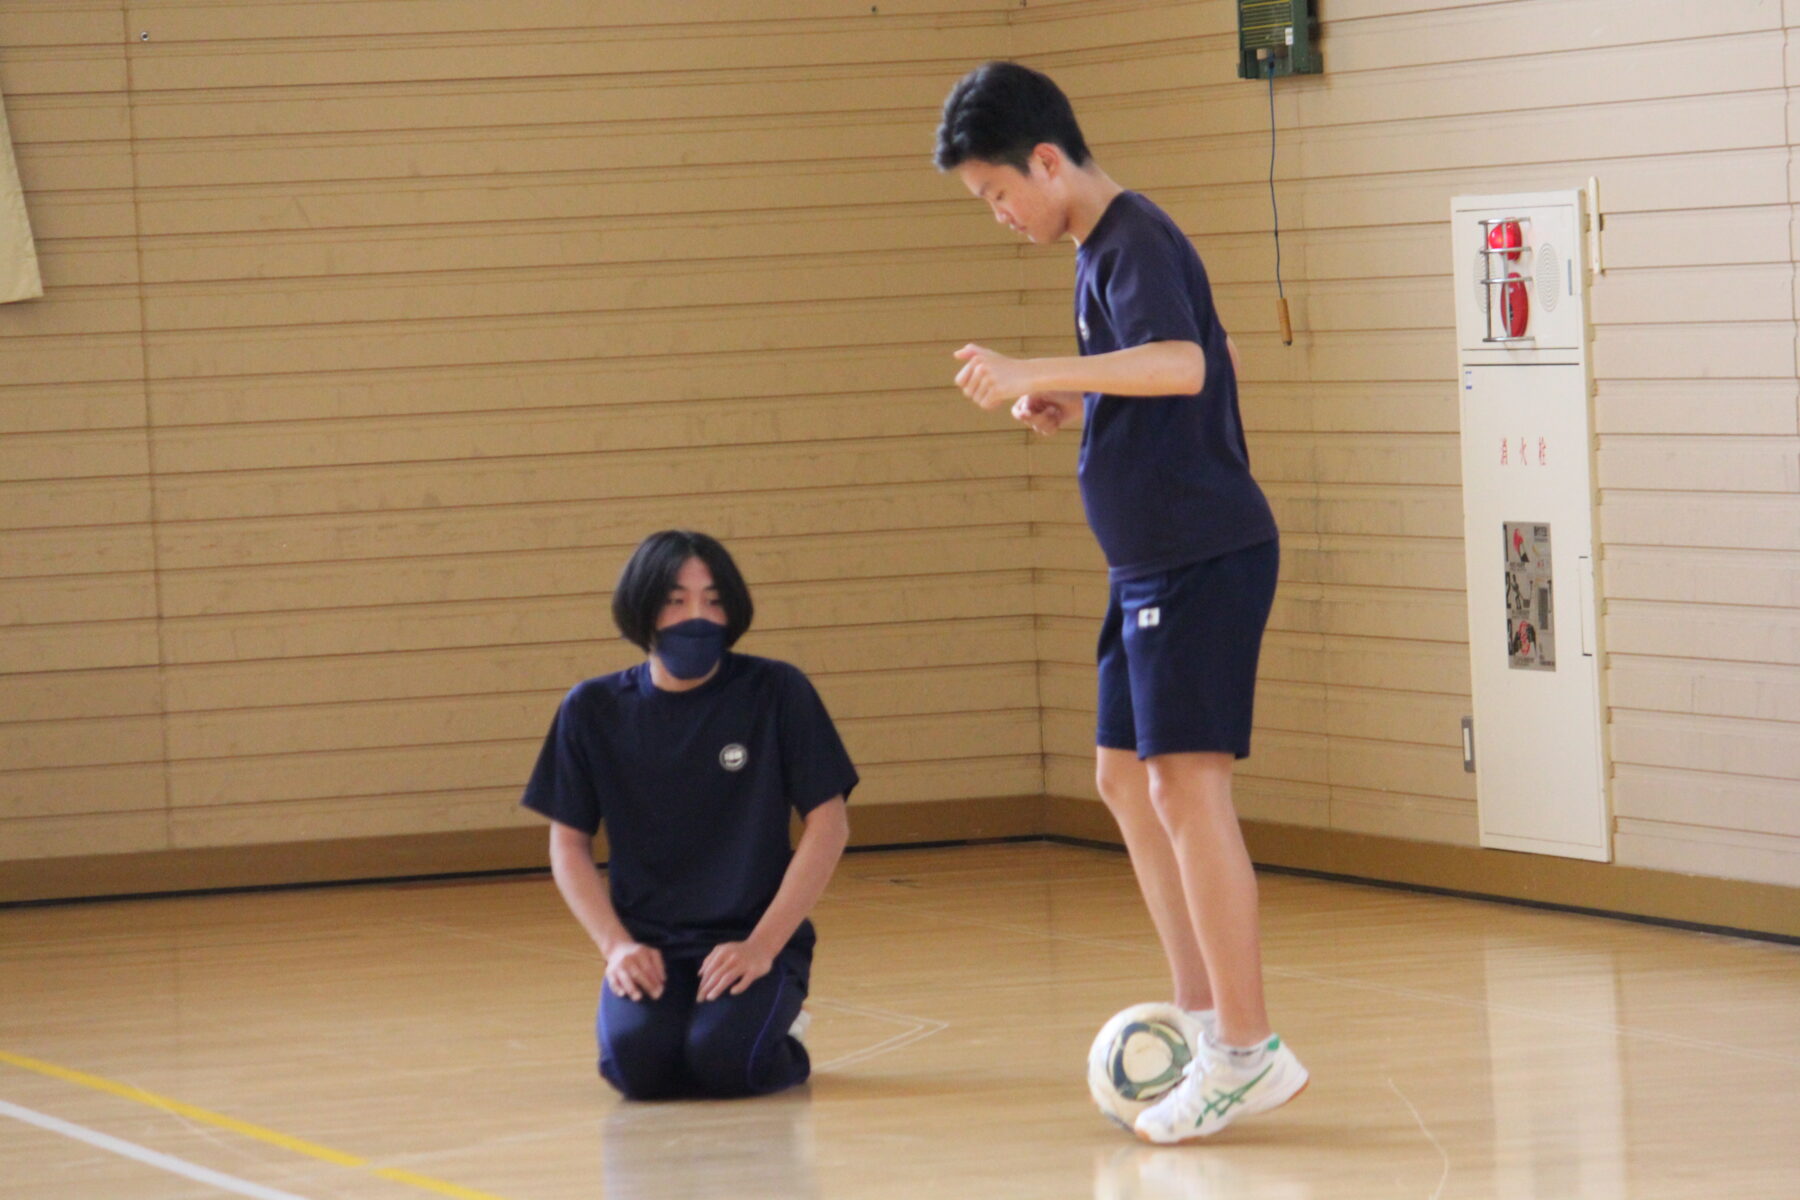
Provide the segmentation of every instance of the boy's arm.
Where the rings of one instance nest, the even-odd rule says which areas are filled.
[[[959,388],[983,409],[997,409],[1024,395],[1058,391],[1092,392],[1118,396],[1160,396],[1197,394],[1204,386],[1206,375],[1205,353],[1197,343],[1186,341],[1158,341],[1108,353],[1086,356],[1021,359],[1010,357],[973,343],[965,346],[953,356],[965,363],[955,378]]]
[[[664,965],[657,949],[637,943],[618,917],[593,859],[593,836],[572,826],[551,822],[550,855],[553,879],[569,910],[593,940],[607,962],[606,978],[617,993],[633,1000],[642,999],[644,993],[659,998],[665,978]]]
[[[698,998],[706,1002],[728,993],[739,994],[770,970],[774,959],[819,900],[846,846],[849,830],[845,799],[839,795],[811,809],[804,817],[801,836],[775,897],[748,938],[741,942],[722,944],[714,948],[703,963],[700,974]]]

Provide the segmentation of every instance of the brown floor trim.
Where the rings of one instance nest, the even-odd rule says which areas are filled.
[[[1275,867],[1632,919],[1786,940],[1800,939],[1800,891],[1776,885],[1637,868],[1549,856],[1269,824],[1246,823],[1245,834],[1254,860]]]
[[[1014,796],[889,805],[851,806],[851,848],[871,848],[1043,837],[1046,832],[1046,799],[1042,796]]]
[[[547,835],[538,827],[179,850],[0,862],[0,906],[303,887],[502,873],[547,867]]]
[[[441,877],[490,875],[547,869],[547,834],[541,825],[494,830],[176,850],[0,862],[0,906],[370,883],[407,882]],[[1045,799],[1041,796],[1012,796],[926,803],[864,806],[852,805],[852,846],[864,847],[1041,838],[1045,829]],[[596,839],[597,858],[606,858],[605,836]]]
[[[1793,888],[1533,855],[1251,821],[1243,826],[1252,857],[1261,866],[1313,875],[1791,941],[1800,939],[1800,892]],[[547,867],[547,838],[541,825],[494,830],[0,862],[0,907],[90,900],[410,881],[542,871]],[[1119,848],[1118,829],[1101,803],[1064,797],[1013,796],[906,804],[852,805],[852,849],[954,844],[1043,838]]]
[[[1324,877],[1543,907],[1785,941],[1800,940],[1800,890],[1775,885],[1620,866],[1549,856],[1409,840],[1248,820],[1242,825],[1252,859],[1260,866]],[[1116,825],[1101,804],[1052,796],[1048,803],[1049,835],[1087,844],[1122,846]]]

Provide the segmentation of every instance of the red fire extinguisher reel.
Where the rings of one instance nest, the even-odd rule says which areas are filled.
[[[1507,220],[1495,224],[1488,232],[1489,249],[1508,253],[1494,256],[1506,265],[1504,281],[1499,288],[1499,322],[1505,338],[1519,338],[1524,337],[1529,318],[1529,303],[1525,283],[1518,271],[1511,268],[1522,258],[1524,240],[1519,221]]]

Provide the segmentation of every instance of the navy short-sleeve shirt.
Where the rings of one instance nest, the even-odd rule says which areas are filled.
[[[1140,194],[1127,191],[1114,198],[1076,254],[1076,317],[1082,355],[1100,354],[1160,341],[1190,341],[1202,346],[1206,364],[1205,384],[1198,396],[1124,397],[1088,393],[1078,480],[1088,518],[1115,579],[1137,578],[1272,540],[1278,533],[1266,499],[1250,473],[1235,376],[1205,270],[1189,239],[1162,210]]]
[[[524,807],[591,835],[605,825],[610,852],[609,885],[613,907],[633,937],[670,955],[706,954],[718,943],[747,938],[773,899],[791,859],[789,817],[851,792],[859,779],[828,713],[811,684],[796,667],[774,660],[727,652],[715,677],[687,692],[656,689],[647,663],[581,683],[568,693],[557,712],[522,800]],[[809,920],[795,934],[780,956],[805,978],[815,934]]]

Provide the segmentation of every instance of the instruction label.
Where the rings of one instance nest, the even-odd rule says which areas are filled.
[[[1554,587],[1552,574],[1551,525],[1531,522],[1503,522],[1504,542],[1508,666],[1512,669],[1555,671]]]

